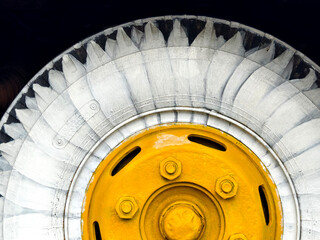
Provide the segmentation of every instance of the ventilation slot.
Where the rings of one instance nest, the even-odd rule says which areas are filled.
[[[102,240],[100,229],[99,224],[96,220],[93,225],[94,225],[95,239],[96,240]]]
[[[267,199],[265,193],[265,191],[262,185],[260,186],[259,187],[259,192],[261,203],[263,209],[266,225],[269,225],[270,220],[269,209]]]
[[[140,147],[135,147],[125,155],[122,159],[114,168],[111,175],[113,176],[115,175],[128,164],[140,153],[141,149]]]
[[[226,151],[226,147],[220,143],[217,142],[208,138],[206,138],[202,136],[195,135],[191,135],[188,137],[189,141],[208,147],[221,151]]]

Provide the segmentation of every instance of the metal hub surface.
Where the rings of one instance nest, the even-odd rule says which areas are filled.
[[[228,239],[237,234],[241,234],[249,239],[255,239],[258,235],[264,239],[281,239],[281,204],[275,186],[261,162],[251,151],[238,141],[229,135],[213,128],[194,124],[170,124],[162,126],[158,126],[142,131],[126,140],[111,152],[101,163],[94,173],[88,187],[82,215],[83,225],[83,239],[140,239]]]

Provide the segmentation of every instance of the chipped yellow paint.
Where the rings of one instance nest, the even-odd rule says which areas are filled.
[[[274,184],[262,162],[243,144],[231,136],[219,130],[206,126],[191,124],[171,124],[154,127],[140,132],[124,141],[103,160],[93,175],[87,190],[86,197],[83,203],[82,224],[83,239],[89,240],[103,239],[146,239],[150,240],[169,239],[209,239],[226,240],[237,234],[241,234],[250,240],[271,239],[281,239],[282,231],[282,213],[280,201]],[[123,199],[134,199],[136,212],[129,218],[123,217],[127,214],[131,214],[133,206],[121,205]],[[224,199],[215,190],[220,187],[225,194],[234,191],[233,183],[237,185],[237,190],[233,197]],[[220,150],[214,144],[210,147],[204,143],[192,139],[206,139],[221,146]],[[263,206],[260,195],[262,191],[265,196],[268,209]],[[216,186],[225,177],[233,180]],[[175,174],[179,169],[179,175],[173,178],[167,176]],[[169,161],[170,165],[166,165],[168,158],[177,162]],[[121,209],[122,213],[118,214]]]

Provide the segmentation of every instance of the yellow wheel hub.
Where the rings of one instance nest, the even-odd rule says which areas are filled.
[[[106,239],[167,239],[172,240],[215,239],[281,239],[282,230],[281,205],[275,186],[261,162],[250,150],[230,135],[210,127],[191,124],[172,124],[152,128],[143,131],[128,139],[110,153],[101,163],[92,176],[83,205],[82,222],[83,239],[91,239],[95,240]]]

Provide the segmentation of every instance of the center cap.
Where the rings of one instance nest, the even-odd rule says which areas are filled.
[[[205,221],[199,209],[194,204],[188,203],[174,203],[164,210],[160,220],[160,229],[162,234],[165,239],[174,240],[194,240],[199,239],[203,231],[205,225]]]

